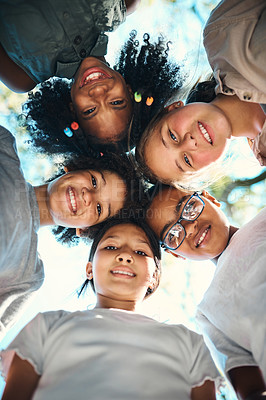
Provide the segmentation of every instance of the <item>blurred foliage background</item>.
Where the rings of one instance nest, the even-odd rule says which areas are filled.
[[[219,2],[212,0],[142,0],[141,5],[110,37],[107,60],[112,65],[122,45],[132,29],[136,29],[140,37],[147,31],[155,38],[162,33],[171,42],[170,56],[184,65],[184,71],[188,77],[180,99],[184,99],[185,93],[199,78],[211,73],[202,43],[202,29],[211,10]],[[93,305],[94,299],[93,294],[77,301],[75,289],[79,287],[85,276],[85,266],[89,249],[83,244],[71,249],[63,247],[56,242],[48,228],[41,228],[39,235],[39,251],[44,262],[46,274],[45,282],[28,311],[14,327],[3,341],[2,346],[6,345],[24,324],[28,321],[39,311],[63,308],[70,310],[83,309]],[[176,323],[182,323],[195,330],[197,329],[194,319],[196,307],[211,281],[215,266],[209,262],[178,261],[172,256],[163,254],[163,276],[159,290],[143,304],[142,312],[161,321]],[[260,167],[253,155],[245,139],[232,140],[229,152],[230,156],[224,170],[225,176],[208,189],[222,204],[222,208],[233,225],[240,226],[251,219],[266,205],[266,169]],[[15,94],[0,83],[0,123],[10,130],[16,137],[19,154],[26,179],[35,185],[41,184],[53,174],[54,165],[42,155],[36,154],[31,148],[26,129],[23,125],[21,106],[27,98],[27,94]],[[217,398],[222,399],[236,399],[231,390],[226,386]],[[4,387],[2,381],[0,389]]]

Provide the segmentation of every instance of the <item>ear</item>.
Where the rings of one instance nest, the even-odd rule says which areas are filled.
[[[157,267],[153,274],[152,278],[150,279],[150,283],[148,287],[152,291],[153,291],[158,287],[159,279],[160,276],[159,275],[160,273]]]
[[[171,104],[166,107],[167,111],[168,112],[169,112],[177,108],[183,107],[184,105],[185,104],[181,101],[176,101],[178,102],[175,102]]]
[[[76,236],[80,237],[84,236],[84,232],[87,231],[81,228],[76,228]]]
[[[186,260],[186,258],[182,256],[177,254],[166,248],[165,247],[164,251],[169,254],[173,255],[174,257],[179,258],[185,260]]]
[[[211,195],[205,190],[202,191],[202,196],[206,198],[218,207],[222,206],[221,205],[216,199],[216,198]]]
[[[92,267],[92,263],[90,262],[88,262],[86,266],[86,273],[87,279],[91,280],[93,278]]]
[[[76,113],[72,102],[69,103],[69,108],[72,116],[75,120],[76,117]]]
[[[133,99],[133,92],[131,86],[128,84],[126,85],[129,92],[131,98]]]
[[[66,173],[70,172],[69,171],[68,167],[64,166],[63,168],[65,172]]]

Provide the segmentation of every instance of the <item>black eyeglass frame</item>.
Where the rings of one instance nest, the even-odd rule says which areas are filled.
[[[182,210],[180,217],[175,224],[172,225],[167,231],[162,241],[161,242],[161,246],[162,248],[166,248],[170,250],[177,250],[181,245],[186,237],[186,231],[182,224],[180,222],[183,220],[190,222],[192,222],[194,221],[200,216],[204,209],[205,205],[205,204],[204,200],[200,197],[199,193],[195,192],[191,195],[185,204]],[[203,206],[201,211],[197,216],[196,218],[192,219],[183,218],[182,216],[185,208],[190,201],[193,197],[196,197],[202,202]],[[180,225],[182,229],[184,232],[184,236],[181,242],[178,246],[174,248],[170,247],[164,243],[164,242],[166,238],[169,233],[176,225]]]

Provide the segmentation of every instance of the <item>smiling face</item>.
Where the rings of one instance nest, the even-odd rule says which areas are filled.
[[[92,272],[95,290],[97,295],[97,303],[99,307],[103,305],[114,308],[114,304],[118,304],[128,303],[127,309],[130,309],[130,303],[133,306],[144,299],[148,287],[154,284],[154,275],[156,268],[153,252],[148,239],[144,231],[136,225],[127,223],[113,226],[105,233],[98,245],[92,263],[87,264],[87,277]]]
[[[122,179],[114,173],[107,171],[100,172],[91,170],[83,170],[81,171],[73,171],[61,176],[48,184],[47,189],[47,206],[55,224],[67,227],[81,228],[85,228],[101,222],[107,218],[114,215],[123,207],[126,194],[126,186]]]
[[[178,249],[171,251],[174,253],[190,259],[200,260],[211,259],[219,255],[225,248],[228,242],[229,236],[229,224],[224,214],[212,201],[208,199],[208,194],[199,196],[203,199],[205,205],[203,211],[195,221],[191,222],[182,220],[181,223],[186,232],[186,236],[183,242]],[[168,230],[177,222],[184,207],[191,194],[172,188],[165,188],[156,196],[148,210],[147,215],[147,222],[162,241]]]
[[[89,134],[96,137],[104,142],[109,141],[115,142],[122,139],[121,135],[126,129],[132,117],[132,100],[130,88],[125,82],[124,78],[117,72],[108,67],[105,63],[94,57],[88,57],[82,63],[75,76],[71,91],[72,107],[82,129]]]
[[[168,106],[166,112],[150,133],[145,146],[144,154],[145,162],[149,169],[158,177],[164,181],[170,182],[178,180],[182,175],[194,173],[220,158],[224,152],[228,141],[231,135],[231,127],[229,122],[224,113],[217,107],[209,103],[194,103],[184,106],[182,102],[178,102]]]

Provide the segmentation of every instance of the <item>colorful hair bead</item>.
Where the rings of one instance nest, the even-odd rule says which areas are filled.
[[[146,104],[147,106],[151,106],[154,100],[153,97],[147,97]]]
[[[69,127],[66,127],[64,130],[65,135],[69,137],[72,137],[73,135],[73,133]]]
[[[141,102],[142,98],[141,94],[137,92],[134,93],[134,98],[136,102]]]
[[[79,128],[79,124],[77,122],[73,121],[71,124],[71,128],[74,130],[78,130]]]

